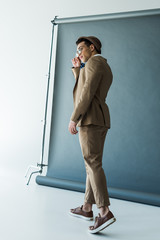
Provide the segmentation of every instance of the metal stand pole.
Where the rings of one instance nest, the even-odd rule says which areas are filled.
[[[54,22],[54,20],[55,20],[57,16],[56,15],[53,21],[52,22],[53,25],[52,30],[51,47],[50,54],[49,69],[48,73],[47,77],[48,75],[47,88],[46,96],[45,109],[44,120],[42,120],[44,124],[43,125],[43,130],[42,143],[41,156],[40,163],[37,163],[37,166],[34,166],[30,165],[27,169],[25,177],[27,177],[28,173],[31,168],[34,168],[38,170],[36,171],[32,171],[27,182],[27,185],[29,185],[30,180],[33,174],[38,173],[42,174],[43,170],[43,166],[44,167],[49,165],[43,164],[44,156],[44,147],[45,141],[46,125],[47,114],[48,104],[49,87],[50,83],[50,73],[51,69],[52,55],[53,42],[54,30],[54,25],[57,25]]]

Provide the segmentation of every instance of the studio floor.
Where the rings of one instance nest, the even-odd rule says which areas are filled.
[[[86,221],[69,215],[68,212],[70,208],[80,206],[83,202],[84,194],[82,193],[54,188],[42,186],[36,184],[33,177],[28,187],[23,175],[4,176],[6,175],[0,177],[0,238],[3,240],[52,240],[87,240],[91,239],[126,240],[156,240],[160,239],[160,208],[152,206],[126,201],[115,199],[111,199],[111,205],[110,209],[114,214],[117,220],[116,222],[98,234],[91,234],[87,232],[88,226],[92,225],[94,221]],[[94,212],[94,216],[97,216],[98,211],[95,205],[93,208]]]

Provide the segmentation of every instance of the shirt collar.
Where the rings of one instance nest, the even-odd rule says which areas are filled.
[[[103,56],[100,54],[94,54],[96,55],[92,55],[95,56]]]

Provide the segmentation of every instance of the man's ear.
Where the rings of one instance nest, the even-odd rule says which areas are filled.
[[[92,52],[96,49],[95,48],[94,44],[92,44],[90,45],[90,49]]]

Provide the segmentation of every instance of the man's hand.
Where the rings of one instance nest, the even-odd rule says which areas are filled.
[[[70,121],[69,124],[68,128],[69,132],[73,135],[78,133],[77,128],[76,130],[76,125],[77,125],[74,121]]]
[[[76,57],[72,59],[72,63],[74,68],[80,67],[81,63],[80,59],[78,58],[80,57]]]

